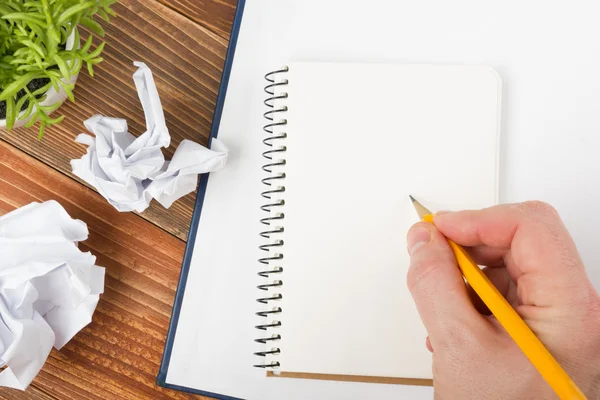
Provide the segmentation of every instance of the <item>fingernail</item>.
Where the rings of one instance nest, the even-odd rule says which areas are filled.
[[[412,255],[421,247],[430,241],[431,237],[430,231],[426,227],[418,226],[411,229],[408,234],[407,239],[407,245],[410,255]]]
[[[436,219],[445,215],[451,214],[453,212],[451,211],[441,210],[443,211],[439,211],[434,214],[433,218],[434,224],[436,220]]]

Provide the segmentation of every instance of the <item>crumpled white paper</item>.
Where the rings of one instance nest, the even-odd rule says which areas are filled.
[[[134,62],[138,68],[133,77],[145,115],[147,131],[137,138],[128,132],[126,120],[97,115],[84,122],[85,127],[96,136],[84,134],[77,135],[76,141],[88,146],[87,153],[80,159],[71,161],[73,173],[91,185],[118,210],[123,212],[134,211],[143,212],[149,205],[153,197],[167,208],[176,200],[196,189],[198,174],[216,171],[225,166],[228,150],[218,139],[212,139],[212,149],[208,149],[190,140],[183,140],[177,148],[171,161],[166,161],[161,149],[169,146],[171,140],[166,124],[158,92],[150,70],[144,63]]]
[[[88,239],[88,231],[85,223],[71,218],[58,202],[49,201],[44,203],[33,203],[0,217],[0,367],[6,367],[0,374],[0,385],[22,390],[26,389],[45,363],[52,346],[59,350],[78,332],[90,322],[104,287],[104,268],[95,265],[96,258],[88,252],[81,252],[77,247],[77,242]]]

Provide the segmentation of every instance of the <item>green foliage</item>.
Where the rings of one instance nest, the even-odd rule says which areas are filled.
[[[48,89],[64,90],[70,100],[74,101],[73,93],[74,85],[62,82],[63,78],[67,80],[78,73],[85,63],[91,76],[93,76],[93,66],[104,60],[100,56],[104,46],[104,42],[92,50],[92,34],[80,48],[79,25],[86,27],[99,36],[104,36],[104,29],[93,19],[96,14],[109,22],[109,17],[115,15],[110,6],[118,0],[0,0],[0,101],[6,101],[6,122],[9,130],[13,127],[21,110],[25,107],[23,118],[33,116],[26,126],[32,126],[38,119],[40,123],[39,137],[43,136],[45,127],[61,122],[64,116],[52,119],[48,115],[60,105],[40,106]],[[45,79],[46,85],[32,92],[26,87],[35,79]],[[72,50],[66,50],[66,41],[73,32],[76,44]]]

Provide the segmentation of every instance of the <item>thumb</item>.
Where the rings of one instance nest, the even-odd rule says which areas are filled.
[[[429,335],[433,348],[440,345],[450,336],[467,329],[476,330],[485,323],[484,317],[478,313],[470,300],[467,289],[462,276],[457,266],[455,257],[446,239],[433,224],[421,222],[414,225],[408,233],[407,244],[411,259],[407,277],[407,284],[424,325]]]

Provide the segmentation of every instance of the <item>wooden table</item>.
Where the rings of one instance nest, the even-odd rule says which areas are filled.
[[[10,133],[0,132],[0,215],[35,201],[58,200],[72,216],[87,223],[90,233],[89,239],[80,244],[80,248],[97,256],[97,264],[106,267],[106,284],[92,322],[60,351],[53,350],[39,375],[25,392],[0,388],[0,399],[103,399],[180,399],[201,397],[158,388],[154,383],[162,354],[196,193],[183,197],[167,210],[155,202],[145,213],[118,213],[106,200],[71,173],[70,160],[85,154],[85,147],[74,142],[76,135],[86,130],[81,122],[95,114],[128,119],[130,131],[139,136],[145,129],[144,117],[132,79],[134,61],[143,61],[151,68],[159,91],[173,145],[166,151],[168,159],[184,137],[206,145],[237,0],[120,0],[113,8],[119,16],[108,24],[101,22],[106,31],[105,61],[95,69],[96,76],[92,79],[82,70],[75,92],[76,104],[66,103],[58,111],[67,117],[59,126],[48,129],[43,140],[37,141],[37,129],[17,129]]]

